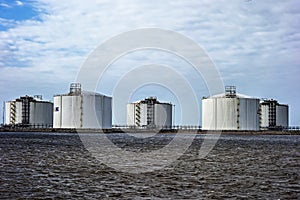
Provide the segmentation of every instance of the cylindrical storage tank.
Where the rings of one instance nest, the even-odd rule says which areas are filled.
[[[236,94],[228,96],[225,94],[219,94],[221,95],[216,95],[209,98],[202,98],[202,129],[205,130],[259,130],[259,99],[250,97],[243,95]]]
[[[6,124],[15,125],[29,126],[34,127],[52,127],[53,119],[53,103],[48,101],[44,101],[41,99],[35,99],[31,97],[27,96],[25,96],[12,101],[6,102]]]
[[[172,104],[170,103],[162,103],[157,100],[156,97],[149,97],[144,100],[132,103],[127,104],[127,126],[134,126],[146,128],[171,128],[172,126]]]
[[[271,99],[264,99],[260,104],[261,113],[261,117],[260,121],[261,129],[280,129],[288,127],[289,112],[288,111],[288,105],[278,103],[277,100]]]
[[[97,128],[110,129],[112,126],[112,105],[111,107],[112,98],[96,93],[92,92],[88,92],[82,91],[81,94],[76,94],[72,93],[64,95],[58,95],[54,96],[54,128],[88,128],[99,129]]]

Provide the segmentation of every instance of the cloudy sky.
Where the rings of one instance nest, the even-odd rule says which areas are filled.
[[[124,0],[120,1],[102,0],[73,0],[69,1],[53,0],[0,0],[0,102],[17,98],[21,95],[43,94],[44,99],[53,100],[53,94],[67,93],[70,82],[75,80],[81,67],[92,51],[105,41],[118,34],[138,28],[153,27],[175,31],[189,37],[200,45],[212,60],[220,74],[225,85],[236,85],[239,93],[262,98],[273,98],[290,105],[290,125],[300,125],[300,97],[299,86],[300,64],[300,5],[298,0],[275,1],[239,0],[227,1],[223,0],[167,1],[152,1]],[[191,85],[198,91],[196,95],[200,103],[202,95],[208,97],[209,93],[201,77],[196,76],[189,70],[182,70],[186,63],[176,56],[163,52],[145,50],[127,55],[113,63],[98,91],[109,95],[113,95],[113,86],[126,71],[131,71],[133,66],[157,63],[180,69]],[[130,100],[136,100],[151,95],[156,96],[163,101],[171,101],[177,104],[176,95],[166,89],[156,85],[140,87],[132,96]],[[180,123],[180,111],[176,115],[176,123]],[[116,123],[123,123],[125,120]],[[124,112],[119,115],[124,116]]]

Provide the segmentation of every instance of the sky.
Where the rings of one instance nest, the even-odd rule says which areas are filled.
[[[239,93],[260,98],[272,98],[289,105],[290,125],[300,125],[300,97],[299,86],[300,64],[300,3],[296,0],[275,1],[241,0],[224,1],[226,0],[164,1],[123,0],[118,1],[104,0],[72,0],[68,1],[54,0],[0,0],[0,102],[11,100],[23,95],[43,94],[44,99],[53,100],[53,95],[67,93],[69,89],[69,84],[75,81],[81,67],[90,54],[101,44],[112,37],[122,33],[136,29],[153,27],[174,31],[184,35],[199,44],[205,51],[215,65],[225,85],[235,85]],[[96,92],[113,95],[114,86],[124,74],[133,70],[135,66],[155,63],[171,66],[185,77],[194,89],[201,109],[201,97],[210,95],[202,77],[197,75],[191,70],[186,70],[190,65],[177,56],[166,52],[154,50],[143,50],[123,56],[111,64]],[[155,84],[142,86],[132,93],[129,101],[140,100],[148,96],[157,96],[158,100],[175,103],[176,107],[175,123],[180,124],[181,109],[180,102],[174,93],[166,88]],[[125,110],[119,110],[121,119],[115,123],[121,124],[125,122]]]

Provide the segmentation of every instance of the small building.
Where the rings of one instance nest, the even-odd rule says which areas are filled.
[[[66,94],[56,95],[54,97],[54,113],[53,128],[76,128],[111,129],[112,125],[112,98],[95,92],[82,91],[80,83],[72,83],[70,86],[70,92]]]
[[[42,100],[42,95],[35,95],[34,97],[26,96],[21,97],[15,100],[5,102],[5,124],[8,125],[27,127],[46,128],[52,127],[53,119],[53,103],[51,102]]]
[[[259,99],[236,93],[236,86],[225,86],[225,93],[213,96],[207,98],[203,97],[202,102],[202,129],[205,130],[259,130],[260,126],[259,121]]]
[[[289,115],[289,109],[288,105],[283,104],[279,104],[277,100],[271,99],[265,99],[260,102],[261,115],[260,122],[261,129],[280,129],[288,127],[289,121],[288,123]]]
[[[127,126],[137,127],[152,128],[171,128],[172,126],[172,104],[170,103],[163,103],[158,101],[156,97],[150,97],[140,101],[136,102],[127,104]]]

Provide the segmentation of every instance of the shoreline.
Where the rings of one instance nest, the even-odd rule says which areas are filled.
[[[13,128],[1,127],[0,132],[45,132],[50,133],[48,132],[55,133],[78,133],[76,132],[85,133],[103,133],[107,134],[118,133],[154,133],[152,132],[162,133],[185,134],[191,133],[195,134],[219,134],[244,135],[300,135],[300,130],[262,130],[256,131],[234,130],[228,130],[216,131],[212,130],[208,131],[209,130],[183,129],[147,129],[122,129],[118,128],[108,129],[69,129],[63,128],[65,129],[57,128],[33,128],[23,127]]]

